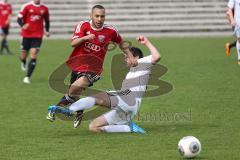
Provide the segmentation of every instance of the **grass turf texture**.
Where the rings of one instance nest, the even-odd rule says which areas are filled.
[[[141,108],[141,114],[146,115],[152,113],[155,117],[150,118],[136,122],[145,129],[148,133],[144,135],[130,134],[95,134],[91,133],[87,130],[89,122],[83,122],[81,128],[73,129],[71,122],[57,121],[53,123],[48,122],[45,118],[47,111],[47,106],[56,103],[62,95],[49,88],[48,82],[48,78],[53,70],[63,63],[68,56],[71,50],[68,41],[57,41],[51,40],[45,41],[38,59],[37,67],[32,77],[32,84],[28,85],[21,83],[25,74],[20,69],[19,54],[19,42],[15,41],[10,41],[9,43],[15,55],[11,56],[4,55],[0,57],[0,63],[1,75],[0,82],[1,86],[0,129],[0,159],[7,160],[22,160],[39,159],[64,160],[87,159],[91,160],[104,159],[127,159],[131,160],[162,159],[171,160],[182,159],[177,150],[177,144],[180,138],[187,135],[193,135],[200,139],[202,146],[202,151],[198,159],[218,160],[225,159],[239,159],[239,140],[240,136],[239,121],[239,116],[240,112],[239,105],[240,82],[239,77],[240,67],[237,63],[235,49],[232,52],[231,57],[226,57],[225,52],[224,43],[232,39],[228,37],[224,38],[172,38],[152,39],[152,42],[160,49],[162,56],[161,64],[167,67],[169,71],[160,78],[172,84],[174,88],[170,93],[157,97],[144,99]],[[120,51],[116,50],[106,56],[105,69],[102,78],[95,86],[104,90],[111,89],[112,87],[110,79],[110,59],[113,54]],[[191,115],[190,119],[178,119],[170,117],[177,114]],[[160,113],[169,116],[166,118],[156,118]]]

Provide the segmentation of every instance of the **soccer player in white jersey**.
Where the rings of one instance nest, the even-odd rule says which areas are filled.
[[[237,38],[236,49],[237,47],[238,61],[239,66],[240,64],[240,0],[229,0],[228,5],[228,10],[227,12],[230,24],[234,27],[234,32]],[[234,16],[233,14],[234,11]]]
[[[131,47],[130,50],[134,58],[137,60],[138,64],[136,67],[131,67],[124,80],[123,79],[121,90],[117,91],[101,92],[95,95],[83,98],[70,105],[68,109],[57,106],[50,106],[48,109],[49,113],[49,117],[54,117],[56,113],[62,113],[66,115],[70,115],[75,112],[88,109],[96,105],[103,106],[112,110],[100,116],[92,121],[89,126],[89,130],[93,132],[128,132],[145,133],[145,131],[140,127],[133,122],[132,121],[133,117],[136,115],[141,103],[142,97],[146,90],[149,78],[151,71],[151,67],[161,59],[160,54],[154,46],[145,36],[140,36],[136,39],[138,39],[139,43],[145,45],[149,50],[151,54],[143,58],[143,54],[141,50],[135,47]],[[126,55],[125,60],[129,67],[129,59]]]
[[[237,40],[232,41],[234,42],[227,42],[225,45],[225,52],[228,57],[229,55],[230,57],[231,53],[232,48],[236,47]],[[227,21],[228,19],[230,26],[231,24],[229,14],[232,14],[230,13],[229,13],[229,9],[227,9],[226,13]],[[234,9],[232,9],[233,16],[234,18]],[[234,28],[236,27],[232,26],[231,27],[234,32]]]

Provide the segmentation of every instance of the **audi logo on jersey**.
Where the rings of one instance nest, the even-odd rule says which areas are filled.
[[[38,20],[42,17],[38,15],[37,15],[33,15],[30,17],[30,21],[31,21],[33,22]]]
[[[101,49],[102,48],[98,45],[88,42],[86,42],[85,45],[85,47],[94,51],[99,52]]]

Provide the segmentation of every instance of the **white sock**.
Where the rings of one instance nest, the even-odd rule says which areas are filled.
[[[237,41],[236,45],[238,57],[238,60],[240,60],[240,43]]]
[[[88,97],[80,99],[71,105],[69,107],[70,110],[76,112],[76,111],[85,110],[90,108],[94,106],[95,104],[95,98],[91,97]]]
[[[124,132],[131,132],[131,130],[129,126],[127,125],[109,125],[101,127],[101,130],[105,132],[111,133]]]

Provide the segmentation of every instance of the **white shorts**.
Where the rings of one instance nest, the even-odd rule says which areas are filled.
[[[112,110],[113,109],[117,108],[121,108],[123,110],[128,113],[129,111],[132,114],[136,114],[139,107],[141,103],[141,98],[137,98],[133,91],[127,90],[123,90],[125,91],[108,91],[107,93],[109,97],[111,105]]]
[[[120,108],[116,107],[116,108],[111,110],[108,112],[104,114],[103,115],[106,120],[107,121],[109,125],[126,125],[131,121],[134,116],[133,114],[129,113],[128,113],[124,111]]]

